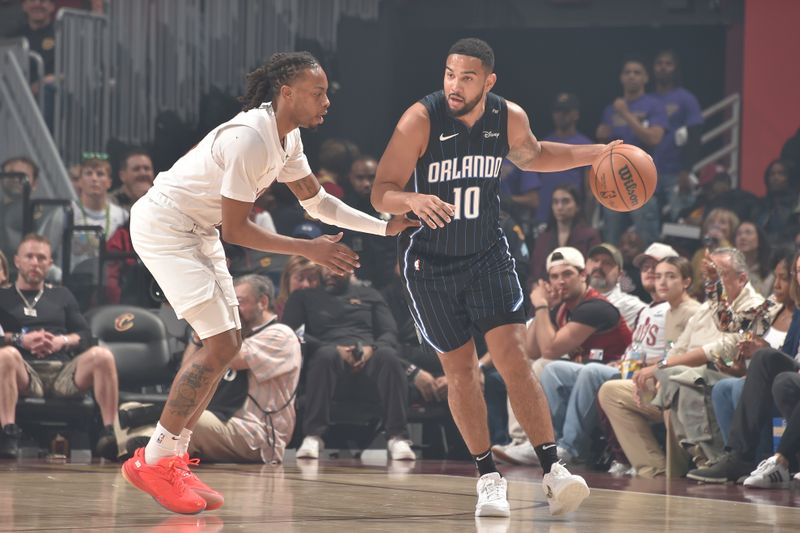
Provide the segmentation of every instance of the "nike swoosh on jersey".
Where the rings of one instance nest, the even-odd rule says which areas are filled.
[[[459,133],[456,133],[451,135],[445,136],[444,134],[440,134],[439,139],[441,141],[445,141],[459,135]]]

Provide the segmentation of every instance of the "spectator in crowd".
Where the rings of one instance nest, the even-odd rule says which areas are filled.
[[[601,143],[621,138],[625,143],[634,145],[652,153],[662,140],[669,125],[666,111],[661,99],[645,93],[645,87],[649,79],[646,64],[641,58],[631,57],[624,60],[620,77],[623,95],[607,106],[604,111],[601,122],[596,131],[596,136]],[[624,228],[628,216],[632,218],[644,243],[648,244],[656,240],[660,234],[660,216],[658,199],[654,198],[629,215],[612,211],[604,208],[603,213],[605,222],[604,231],[607,242],[618,243]]]
[[[543,389],[545,385],[544,375],[548,367],[566,355],[572,361],[580,365],[591,363],[610,363],[619,359],[631,341],[631,331],[618,309],[606,300],[602,294],[587,284],[587,269],[583,255],[575,248],[559,247],[548,256],[546,264],[549,284],[543,280],[536,283],[530,295],[530,299],[535,315],[533,322],[529,327],[526,341],[528,354],[534,359],[547,360],[547,366],[540,370]],[[512,447],[492,449],[500,459],[513,463],[532,464],[536,455],[530,441]],[[551,410],[554,414],[554,427],[557,439],[562,438],[566,406],[551,404]],[[560,449],[562,460],[573,459],[568,450]]]
[[[40,83],[50,84],[54,82],[55,60],[55,48],[56,44],[54,26],[54,20],[56,7],[53,0],[22,0],[22,9],[25,14],[26,22],[15,31],[13,36],[25,37],[28,41],[30,50],[39,54],[44,62],[44,72],[45,76],[43,80],[31,79],[35,87]],[[39,92],[36,87],[33,92]]]
[[[0,387],[4,392],[0,397],[0,419],[3,441],[1,453],[6,457],[15,457],[18,453],[20,431],[15,422],[15,407],[19,396],[69,398],[81,396],[91,388],[99,405],[104,426],[96,447],[96,453],[107,458],[116,458],[116,444],[113,428],[118,406],[118,379],[113,355],[107,348],[92,345],[91,331],[71,292],[63,287],[52,287],[45,284],[44,277],[52,262],[50,246],[47,238],[34,234],[23,237],[14,260],[19,274],[14,286],[0,289],[0,325],[5,333],[4,344],[0,351]]]
[[[9,271],[8,262],[6,257],[4,253],[0,249],[0,288],[6,287],[10,280],[9,275]]]
[[[667,257],[677,257],[679,254],[671,246],[658,242],[654,242],[642,253],[636,256],[633,260],[633,264],[640,272],[640,280],[643,290],[647,292],[650,301],[654,301],[657,299],[656,288],[656,280],[655,269],[658,262]]]
[[[693,480],[715,483],[735,481],[753,471],[759,460],[758,454],[762,437],[771,425],[773,406],[771,391],[776,377],[783,372],[797,372],[800,366],[796,360],[800,338],[800,312],[793,311],[791,321],[780,350],[769,345],[769,339],[778,344],[778,333],[769,331],[760,339],[742,343],[739,356],[742,360],[752,355],[747,371],[747,376],[741,385],[741,392],[734,390],[730,396],[739,396],[727,436],[725,454],[714,464],[690,471],[688,477]],[[795,306],[800,302],[800,285],[797,272],[800,256],[796,254],[793,260],[794,269],[789,290],[789,295]],[[726,321],[732,328],[743,328],[742,321],[747,316],[734,312],[727,314]],[[776,287],[781,288],[783,282],[776,277]],[[774,312],[768,318],[775,324]],[[785,325],[785,314],[782,321]],[[720,401],[719,393],[716,400]],[[723,381],[716,385],[727,383]]]
[[[122,226],[128,221],[129,215],[124,209],[112,203],[109,199],[108,192],[111,185],[111,169],[107,154],[103,153],[85,152],[82,157],[80,185],[81,191],[79,199],[73,206],[74,224],[84,226],[99,226],[102,234],[108,240],[118,228]],[[96,258],[99,253],[99,243],[96,233],[86,232],[74,232],[72,240],[72,251],[71,263],[73,270],[84,261]]]
[[[750,282],[753,286],[762,296],[766,297],[770,295],[775,278],[770,267],[772,249],[765,233],[761,227],[751,221],[746,220],[741,222],[736,230],[734,240],[735,248],[742,252],[746,260],[749,271]]]
[[[668,211],[670,220],[676,220],[682,209],[691,205],[690,196],[677,194],[679,190],[687,191],[691,188],[690,174],[694,164],[698,159],[703,123],[702,112],[697,98],[681,84],[680,60],[674,50],[663,50],[655,56],[653,68],[655,83],[654,96],[662,101],[667,115],[668,125],[663,139],[656,147],[654,156],[658,169],[658,181],[656,195],[662,214]],[[686,201],[685,206],[680,200]]]
[[[153,164],[149,153],[141,149],[132,149],[125,153],[120,160],[119,175],[121,186],[109,194],[109,200],[114,204],[130,212],[130,207],[153,186],[154,176]]]
[[[192,431],[188,452],[208,461],[221,462],[260,462],[275,464],[282,462],[285,449],[293,433],[296,418],[294,399],[299,379],[302,355],[300,343],[295,333],[287,325],[279,323],[273,309],[274,287],[268,278],[257,275],[248,275],[235,279],[235,286],[243,332],[243,341],[241,351],[231,362],[206,410],[202,412]],[[194,334],[184,355],[183,365],[191,364],[193,355],[202,344]]]
[[[758,466],[744,481],[744,486],[750,488],[788,488],[790,484],[790,468],[797,469],[797,455],[800,450],[800,376],[797,371],[791,370],[777,375],[771,388],[772,397],[781,414],[787,421],[775,454],[761,462]],[[794,475],[795,481],[800,481],[800,472]],[[768,392],[763,390],[762,395]]]
[[[546,230],[538,235],[531,258],[531,280],[535,282],[548,276],[545,267],[546,258],[555,248],[568,246],[577,249],[582,255],[601,242],[600,234],[587,223],[584,215],[582,198],[578,190],[571,186],[564,185],[554,188],[552,195],[550,214]]]
[[[533,237],[535,227],[537,223],[536,219],[537,211],[541,205],[540,192],[541,183],[539,177],[539,173],[531,171],[524,171],[515,166],[511,161],[505,159],[501,167],[500,178],[500,189],[501,207],[521,223],[526,236]],[[549,213],[549,201],[546,209]]]
[[[333,195],[340,199],[344,197],[344,192],[342,185],[347,180],[352,164],[360,155],[359,148],[352,142],[345,139],[334,138],[325,140],[320,147],[319,156],[319,169],[316,173],[318,180],[328,193]]]
[[[324,444],[322,437],[330,423],[330,404],[339,381],[351,379],[362,373],[377,386],[383,407],[389,455],[394,460],[414,460],[415,456],[407,439],[407,412],[408,396],[407,379],[403,364],[397,355],[397,328],[388,306],[376,289],[351,283],[351,275],[338,276],[328,269],[323,269],[324,287],[294,291],[287,301],[282,321],[296,331],[303,325],[308,370],[305,395],[306,407],[303,423],[304,440],[297,452],[297,458],[317,459]]]
[[[737,355],[730,367],[718,364],[717,369],[726,374],[734,376],[720,381],[712,388],[712,402],[723,440],[726,445],[734,411],[739,401],[744,383],[743,377],[746,372],[746,361],[750,360],[754,351],[764,347],[779,349],[784,345],[796,306],[791,296],[791,269],[793,254],[787,250],[779,249],[773,259],[772,271],[775,282],[769,300],[773,303],[763,319],[769,327],[762,336],[755,336],[740,343]],[[719,320],[720,316],[733,315],[728,302],[717,302],[718,310],[716,314],[718,325],[721,329],[726,328],[729,332],[732,326],[737,327],[738,320],[725,319],[725,325]]]
[[[792,136],[787,139],[782,148],[780,154],[780,159],[789,162],[795,171],[790,177],[792,180],[791,186],[797,189],[800,185],[797,180],[800,178],[796,172],[800,169],[800,129],[798,129]]]
[[[650,297],[649,293],[642,288],[639,270],[633,263],[634,259],[644,251],[645,247],[634,226],[630,226],[622,235],[619,245],[619,249],[622,255],[624,263],[623,270],[620,279],[620,284],[623,291],[635,295],[644,302],[648,302]]]
[[[2,198],[0,205],[2,213],[0,220],[0,249],[10,257],[14,255],[23,235],[23,184],[18,178],[10,176],[2,179],[0,194]],[[53,243],[53,256],[56,261],[60,258],[63,228],[63,211],[59,208],[49,207],[38,205],[33,211],[33,232],[44,235]],[[15,156],[4,161],[1,168],[3,173],[16,174],[26,177],[30,185],[32,198],[38,197],[39,173],[39,168],[30,158],[23,156]],[[54,273],[52,277],[59,278]]]
[[[760,215],[755,219],[758,224],[772,240],[773,244],[778,244],[791,236],[791,232],[797,229],[796,208],[798,204],[798,194],[800,187],[797,176],[794,175],[796,168],[792,162],[784,159],[776,159],[769,163],[764,174],[766,193],[760,204]]]
[[[282,318],[283,312],[286,302],[291,294],[297,290],[311,288],[318,288],[322,282],[322,271],[321,267],[302,256],[291,256],[285,266],[280,278],[279,289],[275,305],[275,311],[279,318]]]
[[[626,456],[638,474],[644,477],[655,477],[666,473],[666,457],[652,431],[651,424],[663,420],[664,403],[659,397],[651,404],[653,392],[652,384],[660,371],[678,367],[699,367],[717,359],[731,359],[741,335],[720,332],[714,320],[714,310],[707,301],[693,314],[664,358],[655,365],[648,366],[636,372],[634,378],[605,382],[599,390],[598,397],[601,407],[606,414]],[[746,278],[747,272],[746,264],[739,253],[739,261],[733,261],[731,252],[723,250],[712,254],[724,282],[735,312],[749,309],[763,301],[751,286],[742,285],[742,275]],[[672,298],[666,324],[666,336],[668,343],[674,334],[670,314],[681,316],[692,307],[683,295],[680,300],[683,304],[676,305],[678,298]],[[681,284],[688,278],[684,269],[681,266]],[[704,410],[699,409],[698,416],[704,416]],[[686,464],[674,467],[685,470]]]
[[[345,231],[343,241],[355,252],[359,254],[361,267],[355,271],[357,278],[363,281],[369,281],[375,288],[380,290],[392,280],[394,271],[396,251],[396,240],[379,236],[349,231]],[[355,159],[345,179],[341,184],[344,191],[344,202],[355,208],[378,218],[382,217],[371,204],[370,195],[377,167],[377,160],[371,156],[361,155]]]
[[[616,247],[609,243],[603,243],[594,247],[589,251],[586,261],[586,267],[587,279],[589,286],[597,290],[613,305],[618,309],[627,324],[631,326],[635,324],[639,313],[648,306],[637,297],[622,291],[619,283],[623,266],[622,254]]]
[[[702,282],[702,265],[708,249],[712,251],[718,248],[731,248],[735,239],[735,231],[741,221],[734,212],[723,208],[718,208],[709,212],[702,225],[702,247],[697,250],[692,258],[694,281],[689,293],[698,297],[703,297]]]

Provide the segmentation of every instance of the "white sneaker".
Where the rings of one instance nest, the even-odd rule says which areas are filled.
[[[544,475],[543,480],[543,490],[548,500],[550,511],[552,515],[559,515],[569,513],[576,510],[584,499],[589,496],[590,491],[584,479],[580,476],[571,474],[564,465],[557,463],[552,465],[550,473]]]
[[[624,476],[629,472],[632,467],[629,465],[616,460],[614,460],[609,468],[608,473],[616,477]]]
[[[510,508],[507,499],[507,480],[501,476],[498,472],[493,472],[480,477],[477,483],[478,500],[475,513],[475,517],[510,517]]]
[[[519,465],[536,465],[540,464],[538,458],[532,445],[527,441],[520,444],[507,446],[503,447],[499,446],[492,446],[492,452],[494,457],[499,460],[510,464]]]
[[[391,461],[392,460],[412,461],[416,459],[416,455],[410,446],[411,441],[400,438],[390,438],[387,444],[387,447]]]
[[[794,480],[799,481],[800,481],[800,473],[799,471],[796,475],[795,473]]]
[[[318,459],[320,452],[324,447],[324,444],[321,438],[316,436],[306,436],[296,453],[296,458],[301,459]]]
[[[754,488],[787,488],[791,480],[790,473],[786,467],[777,462],[775,456],[762,461],[758,466],[744,481],[744,486]]]

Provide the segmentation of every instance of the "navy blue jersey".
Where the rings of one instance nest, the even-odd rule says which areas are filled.
[[[492,93],[487,94],[484,114],[471,128],[449,115],[444,93],[440,90],[419,100],[426,107],[430,120],[430,132],[427,150],[418,161],[413,178],[413,187],[416,192],[435,195],[456,207],[455,219],[443,228],[432,229],[425,225],[411,231],[411,249],[416,253],[441,256],[467,256],[486,250],[503,237],[499,219],[499,177],[501,164],[508,152],[507,126],[508,122],[507,105],[505,99]]]

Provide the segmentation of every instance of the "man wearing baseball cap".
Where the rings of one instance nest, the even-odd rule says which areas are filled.
[[[629,327],[633,328],[638,315],[647,305],[634,295],[622,291],[619,281],[623,272],[624,262],[621,252],[613,245],[609,243],[602,243],[590,249],[587,257],[586,266],[587,281],[590,286],[597,290],[612,304],[619,310]]]
[[[655,278],[655,268],[658,262],[667,257],[678,257],[679,255],[673,247],[659,242],[654,242],[642,253],[636,256],[633,261],[633,265],[641,271],[641,281],[643,288],[650,296],[652,301],[656,301]]]
[[[619,359],[631,340],[631,331],[618,310],[595,289],[587,285],[585,260],[580,251],[571,247],[559,247],[549,254],[546,260],[548,281],[540,280],[529,294],[535,318],[528,330],[527,345],[531,358],[556,361],[567,355],[578,373],[585,363],[610,363]],[[550,408],[557,440],[561,441],[567,406],[556,394],[545,391],[546,396],[556,399],[550,401]],[[531,443],[526,442],[517,446],[507,448],[497,455],[502,459],[515,463],[521,463],[523,458],[533,460]],[[567,462],[575,456],[570,451],[559,447],[559,457]],[[555,362],[544,367],[544,372]],[[604,365],[592,365],[610,369]]]

